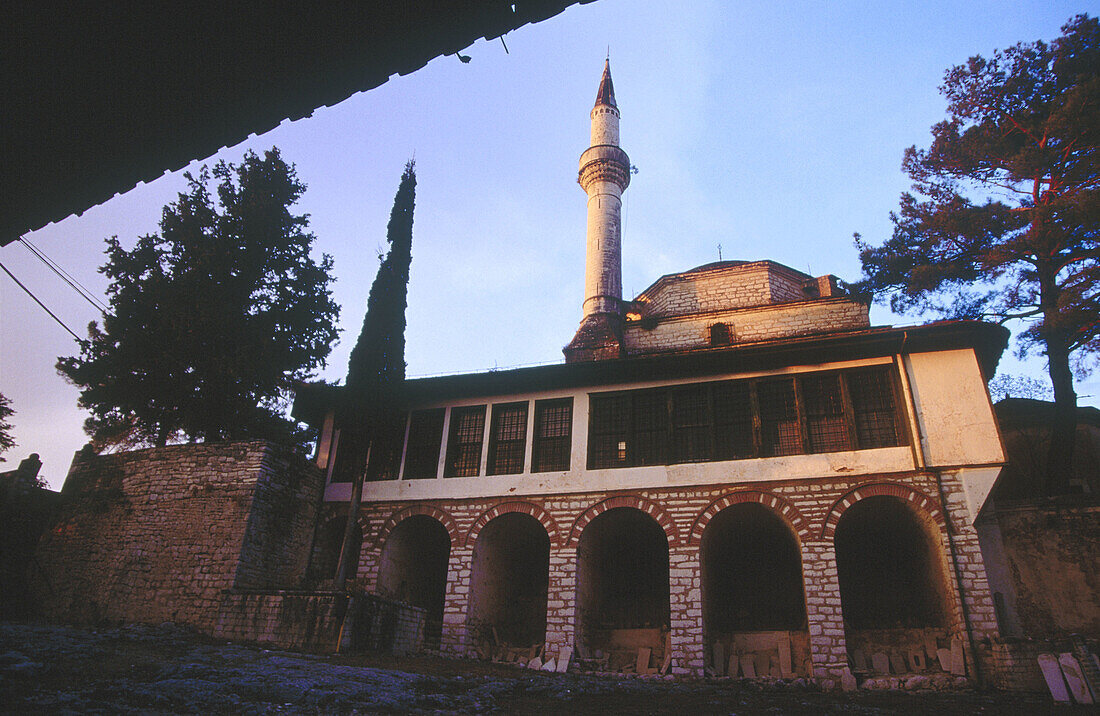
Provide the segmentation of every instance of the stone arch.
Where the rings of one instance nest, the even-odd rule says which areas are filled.
[[[678,532],[674,521],[665,509],[653,501],[637,495],[621,495],[606,499],[591,506],[575,520],[570,531],[565,546],[575,548],[578,544],[585,527],[595,518],[609,510],[621,507],[629,507],[637,509],[653,518],[660,526],[665,533],[669,546],[675,546],[679,544]]]
[[[785,520],[790,527],[803,542],[811,536],[809,522],[791,502],[780,496],[773,493],[754,490],[742,490],[722,496],[715,500],[699,514],[694,523],[689,536],[688,545],[699,546],[707,524],[722,510],[733,505],[748,502],[759,503],[772,510]]]
[[[472,547],[481,531],[491,520],[501,515],[513,512],[518,512],[531,516],[540,522],[546,531],[551,544],[556,544],[559,538],[559,530],[554,518],[541,507],[533,503],[521,501],[511,501],[498,504],[483,512],[475,521],[468,531],[465,541],[465,546]]]
[[[388,518],[379,531],[375,541],[376,546],[381,549],[392,531],[399,523],[408,518],[417,515],[424,515],[434,518],[442,524],[450,537],[452,545],[456,545],[460,543],[458,528],[452,516],[445,511],[432,505],[418,504],[397,510]]]
[[[821,533],[821,539],[833,539],[836,527],[845,511],[861,500],[875,496],[887,496],[897,498],[932,519],[942,530],[946,528],[943,514],[934,500],[921,492],[904,484],[882,482],[864,484],[848,492],[834,503],[827,514]]]

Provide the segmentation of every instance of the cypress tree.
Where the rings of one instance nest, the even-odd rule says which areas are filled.
[[[414,162],[410,160],[405,167],[394,202],[387,228],[388,253],[382,262],[371,288],[361,332],[351,353],[343,397],[338,409],[337,421],[341,432],[333,471],[352,482],[352,496],[335,586],[337,590],[342,589],[356,556],[353,536],[364,480],[386,477],[396,466],[394,456],[399,454],[399,446],[391,439],[399,422],[398,408],[401,389],[405,378],[404,340],[416,180]]]

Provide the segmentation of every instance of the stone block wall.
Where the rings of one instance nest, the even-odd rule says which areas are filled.
[[[654,323],[644,320],[627,322],[622,340],[627,354],[684,350],[710,346],[710,326],[716,323],[723,323],[729,326],[731,343],[747,343],[820,333],[824,330],[831,332],[863,329],[869,326],[868,305],[844,297],[801,301],[797,302],[660,319]]]
[[[350,598],[333,592],[260,591],[233,590],[225,594],[212,632],[221,638],[253,642],[298,650],[329,653],[335,651],[346,611],[352,612],[348,631],[341,646],[342,651],[365,650],[404,655],[418,651],[422,647],[424,632],[424,610],[368,594],[356,595]]]
[[[172,620],[213,634],[227,589],[249,586],[293,586],[303,575],[323,486],[323,476],[309,461],[262,441],[171,446],[110,455],[78,453],[62,491],[63,502],[57,522],[43,535],[36,554],[41,571],[31,577],[41,613],[62,621],[85,622],[104,620],[156,623]]]
[[[991,531],[984,523],[982,533],[986,560],[995,563],[1007,632],[1015,636],[1045,640],[1063,638],[1074,633],[1100,640],[1100,505],[1092,504],[1095,499],[1081,496],[1049,500],[1027,500],[990,505],[982,519],[998,528]]]
[[[970,674],[991,673],[990,654],[987,648],[970,649],[998,635],[974,529],[969,525],[961,485],[949,474],[942,475],[952,533],[949,539],[935,475],[922,473],[903,476],[864,476],[683,488],[658,488],[626,492],[598,492],[547,496],[427,501],[418,503],[380,502],[364,504],[360,520],[365,537],[357,576],[370,592],[378,576],[379,557],[391,530],[403,519],[415,515],[429,515],[445,526],[451,541],[445,600],[442,650],[470,656],[475,652],[466,632],[466,611],[471,591],[471,567],[478,532],[488,512],[522,511],[541,521],[550,539],[550,568],[545,641],[548,655],[575,642],[579,538],[588,522],[607,509],[632,506],[651,515],[664,530],[669,544],[669,592],[673,673],[701,675],[705,657],[702,615],[700,541],[708,521],[725,506],[746,501],[758,502],[775,511],[796,534],[801,555],[813,673],[818,678],[837,682],[849,669],[833,537],[838,514],[865,497],[887,495],[903,501],[928,522],[943,556],[948,633],[963,642]],[[965,599],[969,625],[964,623],[960,589]]]
[[[771,304],[805,300],[808,296],[802,288],[810,276],[771,261],[756,261],[742,263],[730,262],[701,267],[687,272],[663,277],[637,298],[643,316],[666,317],[761,306]]]

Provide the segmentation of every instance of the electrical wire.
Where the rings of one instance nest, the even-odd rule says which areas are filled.
[[[106,314],[107,308],[94,294],[68,273],[58,264],[50,258],[36,246],[23,236],[18,240],[34,255],[95,308]]]
[[[63,328],[75,338],[79,343],[83,340],[48,308],[21,282],[0,262],[0,268],[25,292]]]

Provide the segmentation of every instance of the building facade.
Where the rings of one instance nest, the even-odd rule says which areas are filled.
[[[369,469],[358,517],[361,541],[356,579],[365,590],[427,610],[429,644],[445,652],[488,658],[525,651],[598,669],[811,677],[836,683],[862,676],[934,672],[983,679],[997,627],[974,522],[1005,460],[985,384],[1007,342],[1004,328],[975,322],[948,322],[903,328],[870,326],[866,299],[850,295],[835,276],[812,277],[772,261],[725,261],[662,277],[631,301],[622,299],[620,201],[630,179],[630,161],[619,145],[619,117],[609,67],[605,67],[592,116],[592,144],[582,155],[578,180],[588,197],[586,280],[581,325],[565,350],[565,364],[409,381],[403,434],[394,434]],[[317,553],[339,545],[352,485],[332,478],[340,434],[333,410],[336,388],[308,385],[298,395],[295,413],[322,428],[316,462],[327,475]]]

